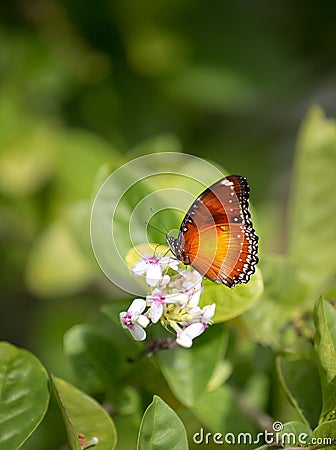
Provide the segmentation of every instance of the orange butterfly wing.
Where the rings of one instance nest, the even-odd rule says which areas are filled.
[[[249,187],[245,178],[238,176],[229,176],[218,181],[199,196],[188,211],[181,225],[178,239],[173,243],[168,239],[169,244],[177,257],[186,264],[190,264],[199,272],[214,282],[226,284],[231,287],[239,283],[246,283],[255,270],[255,266],[258,261],[257,253],[258,249],[258,238],[254,232],[248,207],[249,193]]]

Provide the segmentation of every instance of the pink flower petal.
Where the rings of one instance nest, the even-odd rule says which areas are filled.
[[[163,313],[163,304],[161,304],[153,302],[150,309],[150,316],[153,323],[157,323],[161,317]]]

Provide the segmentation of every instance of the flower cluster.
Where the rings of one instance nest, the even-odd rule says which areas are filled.
[[[194,269],[187,270],[179,268],[179,261],[171,257],[166,257],[143,255],[139,261],[133,265],[132,271],[135,276],[146,275],[146,282],[150,289],[150,293],[146,296],[146,300],[138,298],[134,299],[128,310],[120,313],[120,320],[123,327],[129,330],[135,340],[141,341],[146,339],[146,333],[145,328],[150,324],[160,322],[163,326],[176,334],[176,344],[188,348],[192,346],[192,341],[204,331],[210,323],[215,311],[215,304],[209,305],[202,308],[198,306],[200,296],[203,288],[201,275]],[[168,275],[168,269],[176,273],[175,277]]]

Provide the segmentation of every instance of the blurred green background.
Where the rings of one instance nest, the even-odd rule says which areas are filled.
[[[2,3],[0,15],[0,287],[1,296],[0,338],[33,351],[51,372],[66,377],[72,376],[62,349],[64,333],[73,325],[88,319],[102,322],[98,307],[116,294],[97,266],[90,249],[88,209],[93,193],[106,174],[135,155],[158,151],[182,151],[209,159],[220,164],[230,172],[247,176],[252,189],[251,199],[256,209],[262,249],[266,251],[282,251],[286,246],[286,218],[284,214],[290,183],[293,153],[298,127],[311,104],[318,103],[330,116],[336,116],[336,4],[332,2],[241,0],[236,2],[187,0],[109,1],[14,0]]]

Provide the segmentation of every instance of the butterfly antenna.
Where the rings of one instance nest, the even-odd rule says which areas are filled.
[[[166,233],[150,224],[148,223],[150,222],[145,221],[144,223],[148,226],[157,231],[161,233],[162,234],[166,235]]]
[[[166,231],[165,235],[166,234],[169,234],[169,231],[165,224],[163,223],[159,217],[156,217],[156,219],[162,226]],[[155,213],[155,212],[151,207],[150,210],[154,215]]]
[[[168,248],[163,255],[164,258],[170,251],[171,253],[171,248]],[[173,259],[177,259],[178,258],[173,257],[169,257]],[[159,244],[162,245],[166,245],[164,244]]]
[[[155,254],[158,250],[157,249],[161,246],[165,246],[166,244],[166,242],[158,244],[155,246]],[[163,256],[165,256],[167,252],[168,251],[166,251]]]

